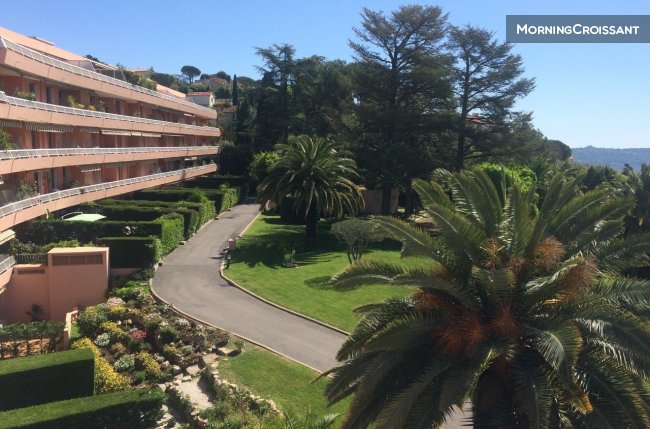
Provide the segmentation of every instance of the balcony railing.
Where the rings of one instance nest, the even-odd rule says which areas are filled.
[[[1,255],[0,256],[4,257],[3,258],[0,262],[0,275],[9,269],[11,269],[17,263],[15,258],[13,256]]]
[[[121,121],[126,122],[146,124],[162,126],[180,126],[191,130],[212,131],[218,131],[216,127],[200,126],[149,119],[131,116],[115,114],[69,107],[22,99],[16,97],[8,96],[2,91],[0,91],[0,103],[6,103],[10,105],[29,108],[51,112],[68,114],[78,116],[88,117]]]
[[[36,196],[5,205],[0,208],[0,218],[4,217],[41,204],[50,202],[65,198],[119,187],[169,177],[180,174],[186,174],[210,169],[214,166],[210,165],[208,166],[201,166],[137,177],[115,181],[74,188]]]
[[[173,152],[186,151],[191,153],[209,150],[215,151],[219,151],[219,146],[181,146],[177,147],[131,147],[109,148],[67,148],[45,149],[32,149],[18,150],[0,151],[0,161],[31,158],[69,156],[90,155],[124,154],[139,153],[168,152]]]
[[[18,254],[14,255],[16,264],[42,264],[44,263],[47,264],[48,260],[48,253],[25,253],[23,254]]]
[[[214,110],[183,99],[155,91],[92,71],[56,59],[30,49],[2,37],[0,37],[0,48],[4,47],[21,55],[41,63],[81,76],[100,81],[145,94],[177,103],[186,106],[201,110],[206,113],[210,112],[210,117],[214,116]]]

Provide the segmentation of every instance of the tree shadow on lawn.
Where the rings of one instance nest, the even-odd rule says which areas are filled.
[[[288,224],[275,217],[270,218],[263,218],[257,221],[273,227],[262,227],[263,231],[257,231],[252,235],[245,236],[238,242],[238,249],[232,254],[234,262],[241,262],[247,264],[250,268],[261,264],[271,268],[281,268],[284,261],[284,255],[292,250],[296,251],[295,259],[299,266],[327,262],[344,253],[346,248],[345,244],[337,240],[329,231],[333,221],[327,219],[318,223],[318,233],[316,247],[306,249],[304,242],[304,225]],[[400,243],[390,240],[370,244],[368,250],[387,250],[396,251],[400,249]]]
[[[329,284],[330,276],[318,276],[310,279],[305,280],[304,283],[310,288],[320,290],[333,290],[332,286]]]

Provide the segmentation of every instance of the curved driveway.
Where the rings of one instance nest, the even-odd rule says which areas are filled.
[[[222,214],[219,219],[210,223],[184,245],[177,248],[164,259],[163,264],[156,272],[153,281],[154,292],[179,310],[191,316],[268,347],[321,372],[336,365],[335,355],[346,337],[342,334],[269,305],[228,284],[219,274],[221,259],[221,250],[226,249],[228,238],[235,238],[252,220],[259,212],[259,204],[241,204]]]
[[[166,257],[162,266],[156,271],[153,281],[153,292],[184,313],[281,353],[318,371],[323,371],[336,365],[336,354],[346,337],[341,333],[273,307],[228,284],[220,275],[221,251],[226,248],[228,239],[236,237],[259,213],[259,204],[242,204],[221,215],[219,220],[213,221],[188,241],[184,246],[180,246]],[[447,429],[460,429],[470,415],[455,411],[443,426]]]

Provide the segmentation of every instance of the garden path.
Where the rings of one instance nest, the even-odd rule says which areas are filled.
[[[177,248],[164,259],[164,263],[155,273],[152,290],[160,297],[187,315],[228,331],[286,356],[319,371],[324,371],[336,365],[335,355],[347,337],[336,331],[269,305],[228,284],[218,273],[222,258],[221,251],[227,247],[228,239],[235,238],[259,213],[259,205],[251,201],[247,201],[220,215],[220,219],[208,224],[184,245]],[[462,421],[470,416],[461,412],[455,412],[443,426],[447,429],[463,428]]]
[[[153,289],[156,294],[179,310],[195,318],[221,328],[285,355],[290,358],[320,371],[328,369],[336,364],[335,355],[345,339],[343,334],[271,306],[228,284],[218,273],[222,258],[221,251],[226,248],[228,239],[236,237],[258,214],[259,204],[245,203],[234,207],[206,226],[184,245],[177,248],[164,259],[163,264],[156,272],[153,281]]]

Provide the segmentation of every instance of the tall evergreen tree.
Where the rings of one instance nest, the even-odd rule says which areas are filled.
[[[237,79],[237,75],[235,74],[232,81],[232,104],[235,106],[239,105],[239,97]]]
[[[456,59],[456,63],[453,69],[454,89],[458,104],[457,133],[456,168],[462,170],[467,159],[485,157],[494,150],[494,144],[484,144],[486,136],[500,132],[507,133],[508,123],[513,115],[512,109],[517,99],[526,95],[534,89],[534,79],[521,78],[524,69],[521,56],[510,53],[512,46],[506,43],[498,43],[494,38],[494,33],[480,28],[470,26],[462,27],[451,26],[447,47]],[[474,119],[470,115],[480,115]]]
[[[359,126],[359,143],[357,158],[366,175],[383,190],[382,213],[389,213],[391,189],[400,183],[409,186],[412,178],[429,174],[433,167],[399,162],[405,152],[412,152],[408,159],[427,160],[433,140],[431,136],[436,124],[437,113],[446,107],[445,103],[449,94],[448,84],[445,78],[447,58],[442,52],[441,44],[445,33],[446,17],[439,7],[410,5],[401,7],[389,15],[364,8],[362,14],[362,26],[354,29],[357,41],[349,41],[356,61],[353,75]]]

